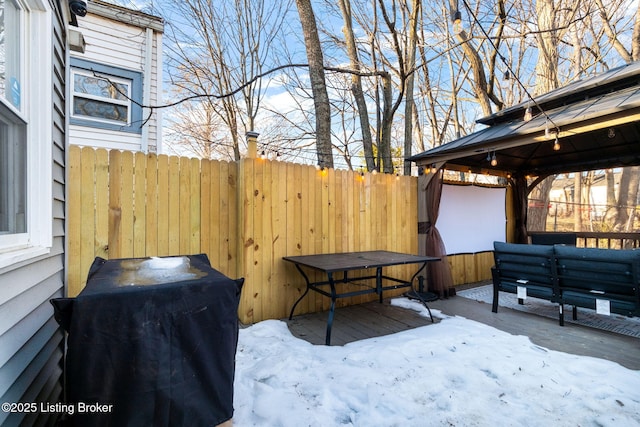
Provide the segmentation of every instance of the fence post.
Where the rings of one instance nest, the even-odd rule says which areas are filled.
[[[259,133],[252,131],[247,131],[246,134],[247,142],[248,146],[247,151],[247,158],[254,159],[257,157],[257,139],[259,135]]]

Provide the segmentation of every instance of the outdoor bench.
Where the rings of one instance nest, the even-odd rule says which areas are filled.
[[[494,242],[495,265],[492,269],[493,287],[493,312],[497,312],[499,290],[544,299],[559,304],[559,324],[564,326],[564,304],[573,306],[573,319],[577,319],[577,307],[588,308],[604,314],[616,313],[631,317],[640,315],[640,251],[591,248],[579,248],[561,245],[529,245]]]
[[[503,291],[518,294],[519,288],[521,297],[523,291],[529,296],[559,303],[559,290],[557,284],[557,278],[554,259],[554,247],[547,245],[531,245],[494,242],[494,256],[495,264],[492,269],[493,289],[493,298],[492,311],[497,313],[499,291]],[[524,301],[519,297],[518,301],[521,305]]]
[[[640,315],[640,250],[626,250],[587,248],[580,248],[558,245],[554,245],[554,251],[557,267],[557,274],[561,294],[560,318],[561,326],[564,322],[562,304],[573,305],[573,320],[577,315],[577,307],[589,308],[606,314],[615,313],[631,317]]]

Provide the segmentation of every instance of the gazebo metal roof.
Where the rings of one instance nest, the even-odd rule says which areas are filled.
[[[408,158],[421,166],[442,165],[448,169],[500,175],[517,173],[525,175],[546,176],[553,174],[628,166],[640,165],[640,62],[634,62],[590,78],[578,81],[535,98],[533,102],[526,102],[500,111],[477,121],[489,127]],[[524,117],[527,107],[532,108],[533,118],[525,122]],[[489,159],[495,153],[497,165],[492,166]],[[554,150],[557,129],[559,150]]]

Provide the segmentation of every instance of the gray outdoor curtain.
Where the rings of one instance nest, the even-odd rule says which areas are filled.
[[[430,181],[427,186],[425,195],[426,211],[429,220],[425,225],[426,242],[425,245],[425,256],[441,257],[441,262],[436,262],[428,263],[426,267],[427,273],[428,286],[430,291],[435,293],[442,297],[448,296],[448,292],[449,288],[453,287],[453,280],[450,267],[446,257],[446,250],[440,234],[436,227],[436,224],[439,213],[443,182],[443,173],[440,169]]]

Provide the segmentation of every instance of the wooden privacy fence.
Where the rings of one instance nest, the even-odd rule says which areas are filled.
[[[304,290],[303,278],[292,265],[282,260],[284,256],[382,249],[417,254],[417,178],[384,174],[364,174],[258,159],[246,159],[233,163],[71,146],[69,151],[68,214],[68,294],[75,297],[84,287],[88,270],[95,257],[120,258],[207,253],[213,267],[232,278],[245,277],[245,282],[239,312],[241,322],[250,323],[265,319],[286,317],[292,305]],[[329,299],[312,292],[299,305],[295,312],[300,313],[329,309]],[[408,280],[415,271],[415,266],[399,266],[389,272]],[[338,301],[342,306],[376,299],[376,295],[364,295]]]

